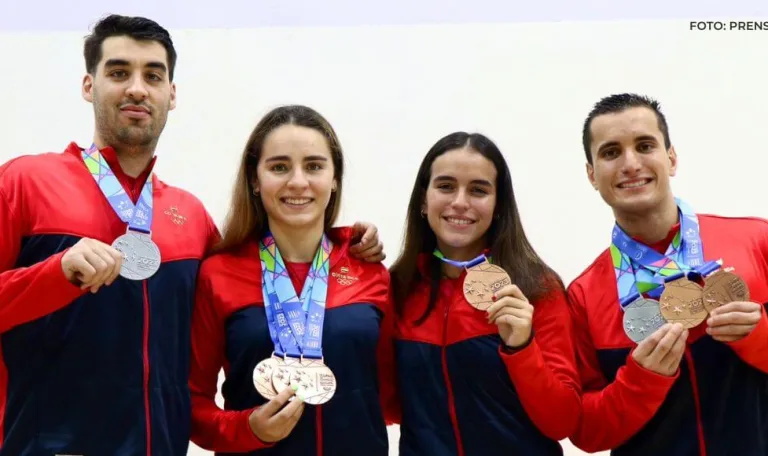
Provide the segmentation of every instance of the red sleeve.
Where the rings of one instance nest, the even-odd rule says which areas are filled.
[[[61,265],[61,260],[66,250],[28,267],[13,268],[19,254],[23,230],[20,211],[7,197],[4,189],[0,186],[0,334],[12,328],[45,316],[66,306],[86,292],[67,280]]]
[[[665,399],[667,394],[679,375],[679,371],[672,377],[662,376],[646,369],[637,364],[630,354],[627,358],[626,364],[618,370],[614,381],[608,384],[599,367],[596,350],[593,344],[584,307],[584,294],[578,287],[572,286],[568,294],[573,324],[574,341],[578,368],[582,386],[582,408],[581,419],[575,433],[570,438],[574,445],[586,452],[606,451],[618,447],[641,429],[654,415]]]
[[[208,451],[233,453],[253,451],[271,446],[257,438],[250,427],[249,417],[254,409],[242,411],[226,411],[219,408],[215,401],[215,396],[217,392],[218,376],[224,361],[224,321],[216,311],[209,281],[203,272],[198,280],[195,302],[192,318],[191,337],[192,352],[189,381],[192,407],[191,440],[197,445]]]
[[[768,374],[768,319],[765,306],[762,306],[761,318],[756,327],[746,337],[728,344],[742,360],[759,370]]]
[[[386,425],[398,424],[401,417],[397,381],[394,348],[394,311],[392,303],[392,296],[390,291],[389,274],[385,269],[386,281],[386,287],[385,291],[387,296],[383,310],[384,314],[381,327],[378,345],[378,368],[380,391],[381,404],[385,419]]]
[[[500,349],[501,356],[505,363],[509,375],[518,393],[524,408],[533,422],[545,435],[554,440],[561,440],[570,436],[577,426],[581,409],[580,387],[571,338],[571,323],[565,296],[562,291],[534,304],[533,329],[534,334],[532,342],[524,348],[511,354]]]

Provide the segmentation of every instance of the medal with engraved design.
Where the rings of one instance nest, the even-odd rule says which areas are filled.
[[[291,380],[295,367],[299,365],[299,359],[287,357],[279,360],[272,370],[272,385],[276,392],[279,393],[291,385]]]
[[[625,333],[634,343],[639,343],[666,323],[666,321],[660,310],[660,304],[658,301],[640,297],[625,307],[623,317],[623,324]]]
[[[708,313],[704,305],[703,294],[703,290],[701,286],[684,277],[667,283],[659,301],[661,313],[666,320],[670,323],[679,323],[685,328],[689,329],[697,326],[707,319]]]
[[[723,271],[719,271],[705,278],[705,284],[703,290],[703,301],[707,312],[711,312],[715,309],[730,302],[750,300],[750,291],[745,281],[741,277],[731,272]]]
[[[296,389],[296,394],[301,396],[306,404],[319,405],[328,402],[336,392],[337,384],[335,376],[329,367],[325,365],[322,360],[317,360],[304,358],[292,371],[290,385]]]
[[[112,247],[123,254],[124,258],[121,266],[120,275],[130,280],[144,280],[153,276],[159,268],[161,263],[161,255],[158,247],[151,238],[150,235],[128,229],[127,233],[119,237],[113,242]]]
[[[253,378],[254,386],[261,396],[268,400],[274,398],[278,393],[274,387],[272,379],[273,371],[281,364],[282,359],[274,355],[259,362],[253,372]]]
[[[486,261],[467,269],[467,273],[463,283],[463,292],[466,299],[474,308],[484,311],[488,309],[493,303],[492,298],[495,292],[506,286],[511,284],[511,279],[504,269],[499,266],[490,263]]]

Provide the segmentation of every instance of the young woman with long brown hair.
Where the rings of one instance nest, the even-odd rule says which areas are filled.
[[[229,216],[222,231],[223,238],[216,252],[202,264],[192,322],[192,362],[190,381],[192,396],[192,440],[199,446],[217,452],[301,456],[329,455],[340,456],[388,456],[385,413],[389,413],[393,393],[392,317],[389,306],[389,274],[375,253],[355,253],[355,228],[332,228],[340,208],[344,165],[342,149],[334,129],[319,113],[305,106],[283,106],[270,111],[255,127],[244,149]],[[226,378],[223,386],[224,410],[215,403],[218,375],[223,366]],[[369,237],[379,238],[369,229]]]
[[[570,322],[563,284],[557,274],[544,263],[526,238],[516,204],[509,169],[498,147],[484,135],[458,132],[442,137],[423,158],[409,203],[403,251],[390,270],[398,319],[396,325],[396,359],[402,416],[399,456],[528,455],[562,455],[558,440],[568,437],[577,425],[580,407],[579,385],[570,336]]]

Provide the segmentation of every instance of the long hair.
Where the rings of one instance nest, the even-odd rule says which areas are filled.
[[[429,254],[428,271],[430,286],[429,302],[425,313],[416,321],[417,325],[422,323],[434,309],[437,300],[442,262],[431,255],[437,245],[437,239],[426,218],[421,216],[421,212],[431,178],[432,163],[440,156],[449,151],[466,147],[482,155],[493,163],[497,172],[496,186],[497,194],[493,220],[485,235],[493,263],[502,267],[531,303],[548,293],[553,286],[564,288],[560,278],[537,254],[527,238],[523,228],[514,194],[509,168],[500,150],[489,138],[477,133],[455,132],[442,138],[434,144],[423,159],[412,191],[407,213],[404,242],[400,255],[390,269],[395,308],[398,314],[403,316],[405,300],[425,277],[419,267],[419,257],[425,253]]]
[[[278,127],[288,124],[311,128],[323,134],[329,144],[337,187],[325,211],[324,222],[326,230],[336,222],[341,205],[343,174],[343,152],[337,135],[330,123],[320,114],[311,108],[299,105],[289,105],[276,108],[265,115],[254,128],[244,148],[232,194],[229,212],[222,229],[222,239],[214,248],[215,253],[237,248],[250,239],[260,239],[265,235],[268,228],[268,217],[260,197],[254,194],[253,179],[260,159],[265,138]]]

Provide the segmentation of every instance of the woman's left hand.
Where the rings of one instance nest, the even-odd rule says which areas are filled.
[[[498,291],[495,295],[495,301],[487,310],[489,322],[497,325],[503,342],[510,348],[518,348],[528,343],[532,333],[532,327],[533,307],[519,288],[515,285],[508,285]]]

